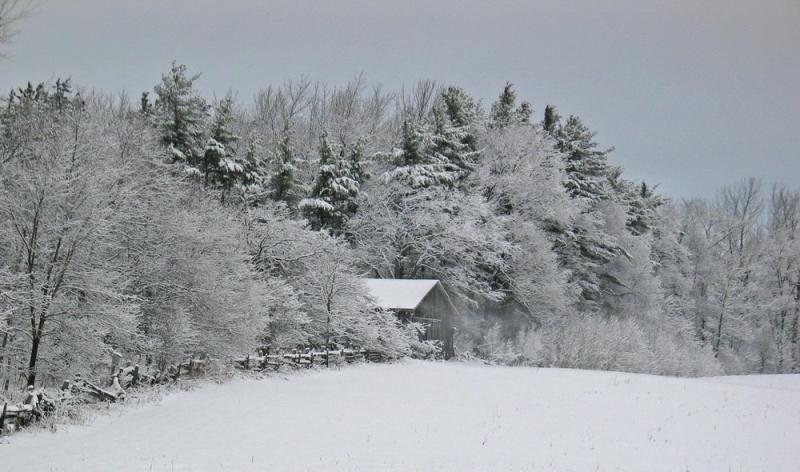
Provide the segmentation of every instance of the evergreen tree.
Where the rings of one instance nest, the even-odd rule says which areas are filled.
[[[472,150],[476,150],[476,136],[474,130],[472,130],[480,116],[481,112],[478,105],[473,98],[466,93],[462,88],[451,86],[441,92],[441,97],[447,117],[452,125],[469,131],[465,135],[462,141]]]
[[[149,92],[146,91],[141,93],[139,111],[142,116],[148,117],[152,115],[153,111],[153,106],[150,100],[149,96]]]
[[[635,235],[643,235],[653,230],[655,222],[657,209],[666,201],[644,182],[638,184],[621,178],[621,169],[616,169],[609,180],[615,192],[615,198],[626,207],[628,216],[626,224],[630,232]]]
[[[564,126],[559,126],[556,135],[558,149],[565,155],[566,163],[567,180],[565,184],[571,196],[588,200],[594,202],[610,198],[609,178],[614,170],[607,162],[608,155],[613,149],[597,150],[598,145],[594,140],[595,133],[590,131],[577,116],[570,116]]]
[[[465,140],[467,133],[464,127],[453,126],[448,122],[443,110],[439,107],[434,107],[433,124],[415,124],[407,120],[403,122],[401,147],[396,149],[390,154],[377,155],[389,161],[397,167],[383,175],[386,181],[399,180],[414,188],[422,188],[440,184],[449,187],[457,186],[471,171],[480,152],[472,150]]]
[[[51,97],[53,104],[58,111],[62,111],[71,105],[72,84],[70,79],[63,80],[59,78],[53,87],[54,91]]]
[[[213,122],[210,128],[210,134],[212,138],[223,145],[227,146],[238,141],[239,137],[233,132],[232,127],[235,120],[234,111],[234,103],[232,95],[229,93],[216,105]]]
[[[618,170],[607,163],[607,155],[611,150],[600,151],[594,139],[595,134],[586,127],[578,117],[570,116],[567,121],[551,132],[556,137],[556,148],[562,153],[566,175],[565,188],[571,197],[581,202],[582,210],[566,228],[555,228],[555,247],[562,263],[572,274],[571,281],[579,287],[581,298],[579,306],[582,310],[591,312],[603,309],[607,301],[622,289],[619,279],[611,272],[611,262],[626,252],[619,239],[625,232],[625,221],[617,218],[620,213],[620,203],[610,180]]]
[[[353,174],[354,169],[352,160],[345,160],[344,150],[337,156],[333,151],[328,140],[327,133],[323,133],[320,139],[320,146],[319,150],[320,160],[319,172],[310,196],[299,203],[299,207],[311,224],[312,228],[316,230],[324,228],[336,233],[342,231],[348,219],[355,211],[355,200],[358,196],[360,183]]]
[[[195,167],[199,167],[203,158],[202,144],[204,133],[204,128],[208,113],[208,105],[192,86],[200,75],[187,76],[187,66],[173,62],[170,72],[162,76],[162,82],[153,89],[158,97],[155,104],[162,144],[168,147],[175,162],[182,162]]]
[[[296,168],[294,164],[294,157],[291,145],[291,132],[287,126],[283,132],[279,142],[276,154],[274,170],[270,178],[271,196],[272,200],[286,202],[289,207],[293,207],[297,201],[297,192],[295,178]]]
[[[545,109],[543,122],[542,123],[542,127],[551,134],[555,132],[560,121],[560,116],[557,111],[555,106],[551,105],[547,105]]]
[[[511,122],[516,99],[516,94],[511,83],[506,83],[504,88],[497,101],[492,104],[490,117],[493,127],[502,127],[507,126]]]
[[[513,88],[513,84],[509,82],[505,86],[497,101],[493,103],[490,114],[490,126],[498,128],[502,128],[515,123],[522,124],[529,124],[531,115],[533,111],[532,106],[527,102],[523,102],[515,108],[517,95]]]
[[[259,157],[256,142],[252,141],[247,147],[245,154],[243,165],[244,165],[244,171],[242,179],[242,184],[247,188],[259,188],[263,182],[265,173],[264,171],[263,160]]]
[[[204,184],[208,185],[210,176],[217,182],[223,185],[224,189],[230,189],[241,177],[244,172],[243,163],[238,161],[233,150],[233,145],[239,138],[231,129],[234,120],[233,107],[233,99],[229,93],[224,99],[219,102],[215,108],[214,118],[209,132],[210,137],[204,150],[203,159]]]
[[[412,166],[424,163],[425,159],[421,149],[424,145],[422,142],[423,136],[409,119],[405,119],[402,125],[401,157],[400,164],[406,166]]]
[[[352,177],[359,185],[365,182],[369,177],[369,176],[364,168],[362,161],[364,148],[366,141],[364,137],[358,139],[354,145],[350,147],[348,158],[349,171]]]
[[[622,169],[608,164],[608,155],[613,149],[600,150],[594,138],[595,134],[576,116],[572,116],[562,125],[554,108],[548,107],[543,125],[556,139],[556,146],[563,156],[566,174],[565,186],[569,195],[582,203],[582,210],[566,231],[559,231],[556,238],[556,248],[563,264],[572,272],[572,281],[580,287],[582,297],[579,305],[583,310],[619,314],[625,311],[624,304],[637,300],[643,311],[646,304],[653,307],[652,299],[645,304],[645,291],[635,292],[633,286],[658,285],[649,276],[647,271],[638,272],[636,268],[650,264],[648,243],[633,237],[642,235],[649,230],[655,217],[655,210],[663,201],[645,186],[639,187],[621,177]]]
[[[9,111],[15,110],[19,112],[30,113],[36,111],[42,112],[55,111],[54,118],[58,119],[62,117],[64,112],[85,106],[79,92],[74,94],[70,78],[62,79],[58,78],[53,86],[48,88],[45,83],[40,83],[34,87],[29,81],[25,88],[20,88],[11,91],[7,103]]]
[[[28,103],[32,101],[42,101],[46,98],[47,94],[44,83],[40,83],[34,88],[30,82],[28,82],[26,88],[18,88],[18,97],[20,103]]]
[[[204,179],[204,185],[208,186],[209,183],[213,183],[218,180],[221,180],[220,169],[220,162],[226,157],[227,151],[226,147],[221,143],[217,141],[213,137],[208,139],[203,151],[203,157],[202,168]],[[212,172],[215,178],[211,180]]]

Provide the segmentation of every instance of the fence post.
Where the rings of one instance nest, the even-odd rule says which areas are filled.
[[[122,354],[113,349],[112,348],[111,355],[112,361],[111,370],[111,374],[112,378],[113,376],[116,372],[120,362],[122,358]]]
[[[4,431],[5,427],[5,421],[7,409],[7,402],[4,402],[3,406],[2,413],[0,413],[0,435],[2,435]]]

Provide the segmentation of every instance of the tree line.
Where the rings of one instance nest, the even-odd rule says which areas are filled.
[[[421,80],[410,91],[388,92],[358,77],[340,88],[302,79],[263,89],[250,104],[239,103],[232,94],[209,101],[195,89],[197,79],[184,65],[175,63],[156,86],[138,99],[77,90],[68,79],[11,90],[0,113],[0,386],[52,381],[73,373],[95,374],[111,350],[159,367],[191,355],[230,359],[265,343],[281,349],[300,345],[353,344],[394,355],[429,355],[434,346],[419,342],[414,326],[399,325],[392,314],[375,308],[359,279],[364,277],[440,279],[461,312],[456,339],[457,352],[501,363],[620,370],[677,375],[795,371],[800,367],[798,337],[800,318],[800,193],[795,189],[748,179],[721,189],[716,199],[672,202],[646,183],[627,180],[578,116],[563,117],[549,104],[540,115],[507,84],[489,108],[460,88]]]

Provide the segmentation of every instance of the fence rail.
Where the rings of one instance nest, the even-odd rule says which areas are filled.
[[[262,356],[247,356],[243,358],[236,359],[234,363],[235,367],[245,370],[264,370],[270,368],[276,370],[283,366],[292,368],[309,367],[316,365],[326,365],[332,362],[345,362],[350,363],[360,360],[375,362],[384,361],[383,353],[362,349],[338,349],[340,350],[320,351],[311,350],[261,355]]]

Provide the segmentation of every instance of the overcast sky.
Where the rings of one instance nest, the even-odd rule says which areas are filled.
[[[597,139],[605,146],[616,146],[612,161],[626,168],[626,176],[659,184],[662,191],[672,197],[709,196],[720,186],[750,175],[797,185],[800,180],[800,0],[695,0],[685,1],[617,0],[479,1],[471,0],[373,1],[359,0],[282,1],[220,0],[40,0],[39,13],[25,21],[11,48],[12,57],[0,62],[0,90],[28,82],[69,76],[79,84],[111,91],[127,90],[134,94],[151,89],[174,58],[203,74],[198,86],[208,95],[234,89],[242,101],[249,101],[260,87],[303,75],[333,84],[342,84],[363,70],[369,80],[394,89],[423,77],[462,86],[489,104],[507,80],[514,83],[522,97],[532,102],[538,116],[548,102],[557,105],[562,114],[579,114],[598,134]]]

